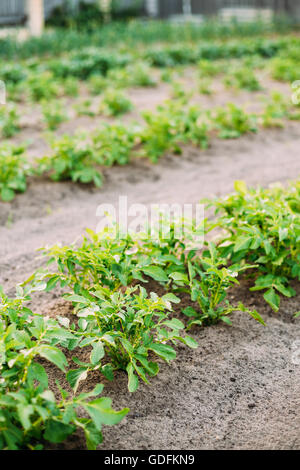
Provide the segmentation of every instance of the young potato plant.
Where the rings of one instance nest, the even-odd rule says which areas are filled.
[[[156,162],[167,151],[177,154],[183,153],[179,144],[192,142],[205,149],[208,145],[208,133],[209,127],[207,121],[202,120],[200,109],[195,106],[191,106],[186,109],[180,101],[176,102],[166,101],[164,105],[160,105],[155,112],[147,111],[142,114],[146,122],[146,126],[141,129],[140,138],[142,146],[141,155],[150,158],[151,161]]]
[[[83,142],[84,138],[78,135],[71,137],[66,135],[61,138],[56,140],[53,140],[51,145],[54,153],[50,156],[43,157],[37,160],[38,170],[39,173],[49,173],[52,180],[59,181],[70,180],[86,184],[91,183],[100,188],[102,184],[102,175],[95,167],[96,163],[93,157],[93,150],[87,143]]]
[[[15,106],[8,106],[10,107],[6,107],[0,108],[0,132],[2,137],[5,138],[10,138],[12,137],[19,132],[21,128],[20,127],[19,121],[20,117]]]
[[[93,76],[89,77],[88,84],[88,88],[91,94],[96,96],[102,94],[107,87],[108,87],[110,82],[109,81],[107,77],[104,77],[100,75],[91,75]]]
[[[187,104],[192,95],[192,92],[188,92],[185,87],[184,84],[179,81],[173,81],[171,84],[172,89],[171,94],[171,98],[177,100],[183,105]]]
[[[76,304],[76,315],[80,318],[76,332],[79,347],[92,347],[90,358],[91,364],[78,363],[81,368],[72,370],[67,375],[70,384],[76,389],[80,380],[86,378],[88,372],[98,366],[102,359],[107,357],[110,362],[105,364],[101,371],[109,378],[113,377],[113,371],[121,369],[127,372],[128,378],[128,390],[133,393],[138,387],[140,379],[148,384],[149,378],[155,376],[159,371],[159,364],[153,359],[155,355],[168,362],[176,357],[176,352],[169,343],[174,344],[179,341],[195,349],[198,345],[190,336],[182,336],[179,331],[184,329],[184,324],[177,319],[169,318],[172,309],[170,301],[177,300],[175,296],[166,296],[159,298],[153,291],[148,298],[146,290],[140,286],[126,289],[125,293],[118,291],[112,293],[110,289],[99,285],[82,296],[74,294],[65,297]]]
[[[184,125],[182,132],[182,138],[183,142],[187,143],[191,143],[202,149],[205,149],[209,147],[209,133],[211,129],[211,125],[207,118],[201,111],[198,106],[191,106],[183,113],[182,118]]]
[[[284,119],[293,120],[300,120],[300,114],[298,105],[292,106],[291,107],[291,103],[281,93],[274,91],[271,96],[266,102],[263,111],[259,117],[261,122],[264,127],[284,127]]]
[[[147,111],[142,113],[146,124],[141,131],[140,137],[142,145],[141,155],[150,158],[151,161],[156,162],[168,149],[173,153],[181,154],[181,150],[178,144],[178,137],[182,124],[182,107],[175,103],[168,102],[165,105],[159,106],[155,112]]]
[[[18,147],[7,144],[0,144],[0,196],[3,201],[11,201],[15,196],[15,192],[24,192],[27,186],[26,181],[27,177],[32,171],[30,166],[24,155],[24,147]]]
[[[148,360],[148,356],[151,352],[168,361],[176,356],[175,352],[168,343],[182,342],[191,347],[198,346],[191,338],[181,336],[178,331],[185,327],[180,321],[168,318],[172,311],[170,302],[179,302],[178,298],[170,293],[160,299],[155,293],[151,293],[149,298],[144,287],[128,287],[135,281],[146,282],[142,275],[146,274],[156,279],[155,272],[160,269],[151,265],[145,260],[141,260],[135,255],[138,242],[129,235],[119,239],[114,236],[113,231],[99,234],[89,231],[89,238],[85,238],[81,247],[61,247],[55,246],[45,252],[50,259],[50,264],[55,260],[58,270],[54,273],[46,273],[44,278],[47,282],[47,290],[51,290],[58,282],[63,287],[69,286],[73,292],[65,297],[77,305],[76,312],[80,319],[76,333],[78,340],[77,345],[81,347],[92,346],[91,364],[81,364],[79,370],[72,370],[68,375],[70,384],[76,388],[79,382],[85,378],[88,372],[96,367],[110,379],[113,370],[122,369],[128,372],[128,386],[130,391],[136,390],[138,383],[138,376],[148,384],[146,374],[157,375],[159,365]],[[108,355],[111,362],[102,366],[100,360]]]
[[[92,110],[92,101],[89,99],[87,99],[75,104],[74,105],[74,109],[76,112],[77,116],[82,116],[95,117],[96,115],[95,111]]]
[[[212,95],[213,93],[212,87],[212,83],[211,79],[204,77],[202,79],[202,77],[198,79],[198,90],[200,94],[207,95]]]
[[[275,57],[271,62],[270,67],[272,76],[275,80],[287,82],[293,82],[299,79],[300,74],[299,57],[296,61],[294,58],[289,58],[285,53],[284,57]]]
[[[222,255],[212,243],[201,253],[193,249],[188,249],[188,239],[178,238],[176,234],[176,229],[174,225],[167,239],[160,239],[156,244],[152,241],[146,242],[142,248],[140,258],[138,263],[141,267],[142,272],[164,285],[168,292],[175,294],[185,292],[190,296],[191,302],[198,303],[199,309],[190,306],[184,309],[182,313],[191,318],[188,324],[188,328],[194,325],[207,326],[221,320],[228,324],[232,324],[228,316],[235,311],[242,311],[248,313],[256,320],[263,324],[265,324],[257,311],[246,308],[241,302],[236,306],[231,304],[227,299],[228,290],[238,283],[237,276],[243,271],[254,266],[238,263],[227,268],[226,261]]]
[[[197,70],[199,78],[211,78],[215,77],[224,71],[224,63],[220,62],[213,62],[209,60],[205,59],[202,59],[198,62],[197,66]]]
[[[70,77],[68,77],[62,81],[62,87],[64,91],[64,94],[71,97],[77,97],[79,94],[79,82],[76,78]]]
[[[47,290],[52,289],[59,282],[63,287],[67,285],[73,289],[76,294],[82,295],[91,289],[100,285],[108,288],[113,292],[119,289],[123,286],[128,286],[135,280],[143,281],[140,271],[136,265],[136,262],[131,251],[135,248],[135,240],[128,234],[124,235],[117,233],[118,227],[108,229],[107,227],[103,232],[95,233],[91,230],[87,230],[88,236],[85,236],[81,245],[60,246],[56,245],[48,249],[43,250],[44,254],[49,258],[49,265],[55,263],[58,269],[51,275],[47,274],[48,283]]]
[[[258,91],[262,89],[262,88],[254,73],[250,67],[242,66],[244,67],[237,67],[232,71],[224,78],[224,82],[226,86],[245,90],[250,91]]]
[[[52,131],[57,129],[61,123],[67,120],[68,118],[63,108],[63,105],[58,101],[53,101],[51,102],[43,102],[42,105],[43,118],[45,123],[46,123],[48,129]]]
[[[113,89],[108,89],[104,91],[102,100],[99,111],[109,116],[117,116],[126,113],[131,110],[132,110],[133,106],[132,102],[128,98],[121,90]]]
[[[100,165],[111,166],[115,164],[124,165],[130,162],[131,153],[136,143],[138,130],[136,127],[130,127],[120,123],[115,123],[113,124],[106,124],[92,135],[92,141],[94,156],[95,159]]]
[[[247,114],[244,110],[238,107],[232,103],[228,103],[226,107],[222,108],[218,108],[210,114],[210,119],[214,127],[219,131],[218,136],[223,139],[228,139],[237,138],[246,133],[251,132],[256,132],[257,130],[255,123],[255,116]]]
[[[146,87],[153,87],[157,85],[156,81],[152,75],[152,70],[149,64],[145,62],[140,61],[135,63],[129,64],[126,68],[129,78],[129,86]]]
[[[290,285],[290,280],[296,278],[300,279],[300,219],[299,192],[292,186],[286,189],[280,186],[275,186],[268,189],[248,189],[244,183],[239,181],[234,184],[236,192],[226,197],[214,201],[209,205],[214,206],[218,217],[214,226],[224,230],[228,233],[220,240],[219,247],[222,256],[227,258],[233,263],[239,263],[245,261],[258,266],[255,271],[255,286],[250,290],[265,290],[264,298],[274,310],[278,311],[280,304],[280,294],[289,297],[293,296],[295,292]]]
[[[130,64],[123,68],[119,69],[112,69],[108,72],[107,77],[107,81],[114,84],[117,88],[132,87],[151,87],[156,86],[156,82],[152,76],[152,70],[147,62],[136,62],[131,64]]]
[[[288,105],[283,95],[278,92],[273,91],[270,97],[266,103],[260,117],[260,120],[264,128],[277,127],[284,127],[284,118],[288,118]]]
[[[51,72],[46,71],[38,74],[36,73],[31,73],[24,84],[32,101],[39,102],[45,100],[50,100],[57,97],[61,94],[61,89]]]
[[[18,287],[16,297],[12,300],[0,291],[0,369],[1,373],[0,390],[0,450],[26,450],[42,449],[47,442],[58,444],[62,442],[79,429],[84,431],[86,439],[87,448],[95,450],[102,441],[102,424],[112,425],[119,423],[130,410],[126,409],[116,412],[111,407],[111,400],[107,398],[97,398],[104,388],[101,384],[97,385],[93,391],[72,396],[60,387],[57,381],[57,386],[61,395],[61,400],[56,399],[53,390],[49,389],[47,371],[41,363],[41,359],[46,360],[65,373],[68,364],[65,356],[61,349],[62,345],[76,339],[72,333],[65,328],[56,320],[33,313],[28,306],[31,292]],[[82,418],[82,408],[88,414],[90,418]]]
[[[227,293],[229,289],[239,284],[237,277],[240,272],[252,266],[244,266],[237,264],[228,268],[224,264],[224,260],[217,251],[215,245],[209,244],[209,250],[203,252],[198,260],[188,261],[188,274],[183,276],[177,276],[175,272],[170,276],[174,279],[174,283],[180,286],[183,284],[188,287],[184,290],[189,293],[193,302],[197,302],[201,310],[199,311],[192,307],[183,308],[183,313],[192,319],[189,322],[188,327],[195,325],[206,326],[217,322],[220,320],[230,325],[232,324],[228,316],[235,311],[240,311],[248,313],[256,320],[263,324],[265,324],[256,310],[251,310],[246,307],[240,302],[235,306],[231,304],[227,298]]]

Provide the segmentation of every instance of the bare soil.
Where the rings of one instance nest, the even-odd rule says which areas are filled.
[[[298,295],[291,299],[282,299],[280,313],[274,314],[258,293],[249,293],[249,282],[245,280],[232,292],[233,300],[240,300],[258,310],[267,322],[267,327],[261,326],[245,314],[237,313],[232,316],[234,326],[220,324],[207,328],[196,328],[192,332],[200,347],[195,351],[182,346],[177,347],[177,359],[169,365],[162,363],[159,376],[151,380],[151,386],[142,385],[134,395],[128,393],[126,375],[120,371],[113,383],[105,382],[105,395],[112,397],[115,409],[127,406],[132,410],[119,426],[104,429],[104,449],[300,449],[300,365],[293,362],[293,354],[300,339],[300,322],[293,318],[293,313],[300,310],[300,284],[294,285]],[[10,203],[0,203],[0,282],[11,295],[15,285],[32,273],[42,262],[36,252],[39,247],[59,242],[69,243],[80,237],[87,227],[95,229],[99,221],[96,215],[98,205],[104,203],[118,204],[119,195],[128,195],[128,203],[154,204],[159,203],[196,203],[203,197],[223,195],[231,191],[235,180],[242,179],[250,185],[268,185],[279,181],[284,184],[298,177],[300,172],[300,124],[295,122],[280,130],[267,130],[235,140],[214,140],[211,147],[205,151],[186,146],[181,156],[166,155],[156,166],[142,160],[122,168],[115,167],[106,172],[106,182],[102,189],[68,183],[55,183],[44,180],[31,180],[27,192]],[[53,315],[70,315],[70,307],[54,292],[45,297],[36,297],[33,302],[34,309]],[[62,448],[84,448],[84,442],[81,434],[76,434]],[[84,384],[83,389],[88,390],[99,381],[101,377],[93,376]],[[51,381],[58,377],[57,370],[50,369]],[[185,299],[180,307],[187,305]],[[41,149],[45,144],[40,140]]]

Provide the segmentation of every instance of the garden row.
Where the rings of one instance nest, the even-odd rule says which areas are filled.
[[[113,411],[110,398],[98,397],[104,387],[98,384],[92,392],[84,393],[78,391],[91,375],[101,381],[101,376],[113,381],[116,370],[124,370],[128,376],[128,390],[134,392],[141,381],[147,383],[158,374],[161,360],[168,362],[176,358],[175,344],[181,342],[193,349],[199,345],[185,331],[213,324],[220,320],[231,325],[230,314],[235,311],[245,312],[264,325],[258,312],[240,303],[231,304],[229,292],[245,274],[252,284],[251,290],[263,290],[264,298],[275,311],[279,310],[280,295],[290,297],[296,294],[290,284],[292,280],[300,280],[300,185],[298,180],[285,189],[279,185],[266,189],[248,189],[242,181],[236,181],[234,193],[222,198],[206,202],[217,211],[215,219],[196,226],[190,221],[182,233],[182,221],[163,219],[164,229],[149,237],[149,233],[118,233],[118,227],[108,227],[98,234],[89,230],[81,245],[57,246],[42,250],[48,261],[47,268],[41,268],[17,289],[16,297],[11,299],[1,292],[0,311],[0,367],[1,371],[0,392],[0,449],[39,449],[48,442],[58,444],[81,428],[85,434],[88,449],[95,449],[102,440],[102,425],[115,425],[128,413],[128,409]],[[59,316],[54,319],[33,312],[30,307],[31,296],[43,292],[47,293],[59,286],[64,299],[73,304],[74,320]],[[57,380],[57,390],[49,390],[47,361],[59,369],[69,384],[70,391],[63,390]],[[216,229],[215,242],[205,241],[204,246],[191,249],[190,244],[201,232],[210,237]],[[190,305],[182,310],[182,314],[174,315],[171,304],[180,304],[183,293],[190,298]],[[66,352],[73,354],[73,369],[67,361]],[[89,360],[82,361],[81,351],[88,351]],[[159,296],[154,290],[165,293]]]
[[[55,181],[69,180],[82,183],[93,183],[98,187],[102,186],[103,178],[100,167],[110,167],[116,164],[123,165],[138,157],[148,158],[154,163],[168,151],[181,154],[183,144],[193,144],[203,148],[207,148],[211,137],[216,134],[219,138],[236,138],[248,132],[256,132],[258,124],[266,127],[283,126],[284,119],[300,119],[300,112],[284,100],[280,94],[274,93],[262,112],[258,114],[250,114],[233,104],[207,111],[203,111],[197,106],[186,105],[182,98],[175,102],[170,101],[159,107],[153,112],[144,112],[143,116],[145,121],[144,125],[116,123],[106,124],[96,131],[91,133],[80,132],[72,136],[66,135],[57,139],[53,138],[51,142],[52,152],[50,156],[39,157],[32,163],[24,156],[25,148],[13,146],[5,143],[0,145],[0,196],[3,201],[9,201],[14,198],[16,192],[22,192],[26,190],[28,176],[45,174]]]
[[[57,56],[63,53],[91,46],[97,47],[105,47],[128,44],[133,48],[138,44],[145,45],[160,42],[175,43],[203,41],[221,39],[230,39],[234,37],[244,38],[275,33],[280,34],[285,34],[293,30],[293,25],[291,21],[284,18],[276,18],[273,23],[260,22],[224,24],[217,21],[205,21],[202,25],[189,23],[179,24],[163,21],[133,21],[128,23],[124,22],[98,25],[92,30],[82,30],[59,28],[46,32],[40,38],[33,37],[21,42],[14,37],[0,38],[0,57],[6,60],[22,59],[52,55]],[[90,25],[92,22],[84,23]]]
[[[196,64],[203,60],[210,61],[250,58],[256,58],[273,59],[271,70],[274,78],[290,81],[299,79],[299,38],[290,36],[274,39],[262,38],[238,41],[234,40],[226,42],[209,42],[197,44],[166,45],[143,49],[141,51],[124,47],[123,49],[110,51],[91,47],[67,55],[57,59],[49,57],[45,60],[40,61],[33,59],[18,64],[7,62],[1,64],[1,80],[5,82],[11,99],[21,99],[24,94],[32,100],[37,101],[58,97],[63,93],[72,95],[76,94],[77,80],[88,80],[96,76],[104,77],[115,70],[119,71],[119,83],[123,80],[131,85],[150,85],[149,71],[144,67],[172,67],[191,64]],[[114,75],[108,76],[109,80],[114,79]],[[101,85],[105,88],[105,80]],[[146,63],[143,68],[140,63]]]

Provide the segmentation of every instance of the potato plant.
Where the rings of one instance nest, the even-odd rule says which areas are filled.
[[[219,108],[212,112],[210,118],[212,122],[214,127],[218,130],[218,136],[223,139],[237,138],[246,133],[251,132],[256,132],[257,128],[255,122],[256,120],[254,115],[249,115],[242,109],[238,107],[232,103],[228,103],[227,107]]]
[[[224,79],[225,85],[229,87],[233,87],[253,92],[261,90],[262,88],[252,69],[246,66],[237,67],[232,70]]]
[[[103,92],[103,96],[102,101],[100,105],[99,111],[110,116],[117,116],[125,113],[129,111],[133,108],[133,104],[122,91],[115,89],[108,89]]]
[[[28,302],[32,291],[23,289],[19,287],[15,299],[10,299],[1,290],[0,297],[0,368],[1,372],[0,393],[0,449],[19,450],[25,450],[42,449],[47,442],[58,444],[62,442],[78,429],[84,432],[88,449],[95,449],[102,441],[102,424],[111,425],[119,423],[129,410],[125,408],[117,413],[111,407],[111,399],[103,397],[97,398],[104,388],[101,384],[97,386],[90,392],[77,395],[71,395],[60,387],[57,381],[57,386],[61,396],[60,400],[49,387],[47,372],[39,359],[46,360],[65,373],[68,366],[68,362],[60,347],[67,342],[74,340],[74,335],[57,321],[32,312],[28,306]],[[78,409],[84,409],[88,417],[83,418]]]
[[[176,294],[184,292],[190,296],[191,302],[198,304],[198,308],[190,306],[182,310],[184,314],[191,318],[187,327],[195,325],[206,326],[221,320],[226,323],[232,324],[228,317],[233,311],[242,311],[248,313],[256,320],[263,324],[265,324],[257,311],[246,308],[240,301],[238,305],[232,305],[227,298],[228,290],[239,283],[237,279],[239,273],[252,267],[242,262],[228,267],[227,261],[211,242],[202,252],[198,252],[194,249],[188,250],[188,239],[176,237],[176,226],[174,225],[167,239],[161,238],[156,244],[149,240],[142,248],[139,257],[139,262],[142,272],[164,285],[167,291]],[[193,229],[189,236],[197,234],[197,230]]]
[[[49,173],[51,179],[55,181],[71,180],[75,182],[85,183],[83,184],[93,183],[99,188],[102,184],[102,174],[96,169],[92,149],[88,144],[82,143],[82,139],[79,135],[75,137],[70,137],[66,135],[61,138],[53,141],[52,143],[53,155],[43,157],[37,160],[38,172],[43,173]]]
[[[238,263],[243,259],[258,266],[255,272],[255,284],[250,290],[265,290],[264,297],[274,311],[278,311],[280,303],[279,293],[289,298],[296,293],[290,285],[290,279],[300,279],[300,226],[299,193],[292,185],[288,189],[278,186],[267,189],[248,189],[244,182],[235,182],[235,188],[236,192],[224,198],[217,199],[210,204],[215,208],[218,217],[215,226],[228,232],[220,241],[219,246],[222,256],[227,257],[233,263]]]
[[[19,132],[21,128],[20,125],[19,121],[20,117],[15,106],[10,106],[8,107],[0,108],[0,132],[2,137],[5,138],[10,138],[12,137]]]
[[[137,139],[138,128],[126,126],[121,123],[116,123],[114,124],[106,124],[92,135],[92,142],[94,157],[99,164],[107,166],[111,166],[115,164],[124,165],[130,162],[131,153],[136,143]]]
[[[181,335],[180,330],[184,330],[184,324],[177,319],[169,318],[171,312],[170,297],[167,296],[160,298],[153,291],[148,298],[146,290],[142,287],[127,288],[124,294],[119,291],[112,293],[110,289],[99,286],[97,289],[93,288],[81,296],[77,294],[66,295],[67,299],[74,302],[76,306],[75,312],[80,319],[76,334],[79,347],[92,347],[89,364],[80,363],[80,368],[70,371],[68,375],[70,384],[76,388],[79,381],[87,376],[88,371],[97,367],[103,358],[108,357],[109,362],[102,368],[102,372],[110,378],[114,370],[122,369],[128,373],[128,390],[133,393],[138,387],[140,379],[148,384],[149,380],[147,376],[152,377],[158,374],[159,364],[150,356],[154,354],[168,362],[176,357],[176,353],[170,344],[180,341],[193,348],[199,345],[190,337]]]
[[[43,118],[46,125],[48,129],[52,131],[57,129],[61,123],[67,120],[68,118],[64,110],[63,111],[63,106],[60,102],[56,101],[51,101],[53,102],[43,102],[42,105]]]
[[[25,147],[19,147],[6,144],[0,144],[0,196],[3,201],[10,201],[15,198],[15,193],[19,192],[23,192],[26,190],[27,184],[26,180],[31,171],[30,165],[24,155]]]

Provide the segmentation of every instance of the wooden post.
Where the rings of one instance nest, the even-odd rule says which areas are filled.
[[[28,27],[29,31],[32,36],[39,36],[42,34],[44,26],[44,1],[42,0],[27,0]]]

